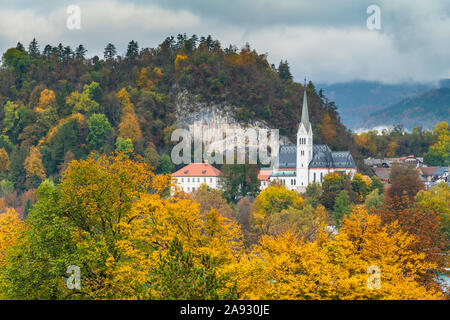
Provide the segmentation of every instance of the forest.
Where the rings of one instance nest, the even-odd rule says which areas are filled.
[[[450,186],[444,183],[426,191],[416,171],[407,167],[393,167],[388,188],[361,161],[368,156],[395,156],[411,154],[424,156],[429,165],[449,165],[450,131],[447,122],[438,123],[432,132],[416,128],[410,134],[398,126],[389,132],[354,134],[342,124],[335,103],[316,90],[312,81],[302,84],[294,81],[287,61],[281,61],[277,67],[247,45],[240,50],[232,46],[223,48],[217,39],[180,35],[166,38],[157,48],[140,48],[136,41],[130,41],[125,56],[119,56],[113,43],[107,44],[102,58],[96,56],[89,58],[85,47],[40,45],[35,39],[26,48],[20,43],[4,52],[0,75],[0,130],[0,299],[441,299],[447,297],[438,279],[448,265]],[[170,159],[170,138],[176,119],[174,100],[179,90],[187,90],[200,101],[232,104],[237,120],[243,123],[259,119],[292,139],[300,120],[301,100],[306,89],[315,143],[326,143],[334,150],[350,150],[361,172],[354,176],[328,174],[322,184],[310,184],[303,195],[275,184],[260,192],[257,177],[258,165],[223,165],[224,191],[214,190],[205,186],[188,195],[178,191],[169,174],[175,169]],[[82,287],[74,290],[65,285],[68,266],[78,266],[82,273]],[[371,265],[381,269],[381,288],[366,285]]]

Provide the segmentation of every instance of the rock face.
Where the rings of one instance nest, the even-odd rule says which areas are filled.
[[[268,138],[269,140],[275,137],[271,130],[276,130],[279,128],[271,128],[266,123],[259,121],[248,122],[244,124],[240,123],[236,120],[234,111],[235,107],[226,103],[222,104],[217,104],[202,102],[185,90],[178,93],[175,98],[176,122],[176,127],[189,130],[192,136],[199,137],[200,134],[203,138],[205,148],[209,153],[214,152],[224,153],[232,148],[234,149],[236,139],[240,139],[244,138],[246,148],[256,148],[259,141],[261,140],[249,138],[256,132],[262,132],[260,128],[269,131]],[[293,144],[286,136],[279,136],[278,144]],[[269,141],[269,145],[273,145],[274,142]]]

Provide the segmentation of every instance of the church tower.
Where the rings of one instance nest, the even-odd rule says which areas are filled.
[[[305,87],[303,101],[301,120],[298,130],[297,135],[297,151],[296,186],[302,188],[306,188],[309,182],[309,164],[312,160],[313,146],[313,136],[311,123],[309,121],[307,98],[306,89],[306,85]]]

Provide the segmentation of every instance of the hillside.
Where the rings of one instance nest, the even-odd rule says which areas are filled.
[[[374,112],[385,108],[401,101],[406,98],[415,96],[434,88],[431,84],[406,83],[398,84],[386,84],[375,81],[363,81],[359,80],[350,82],[326,84],[317,84],[317,88],[323,89],[326,96],[335,102],[338,107],[338,111],[344,124],[351,129],[355,130],[360,128],[361,121]]]
[[[125,56],[117,56],[114,44],[107,44],[103,58],[87,56],[87,49],[81,45],[74,49],[60,44],[55,47],[46,44],[41,51],[37,41],[32,41],[26,50],[20,42],[16,48],[8,49],[3,56],[3,67],[0,71],[0,102],[3,107],[0,113],[0,148],[5,150],[4,156],[8,161],[2,172],[2,184],[19,192],[34,188],[45,178],[51,177],[57,182],[61,172],[72,159],[82,159],[92,152],[105,153],[132,147],[135,153],[161,166],[160,172],[170,172],[170,135],[182,114],[178,110],[189,107],[176,102],[180,92],[187,92],[191,98],[201,104],[218,108],[225,107],[240,124],[260,122],[271,128],[280,128],[280,134],[293,138],[300,118],[301,100],[305,86],[293,81],[287,63],[283,62],[277,67],[269,64],[265,55],[258,54],[248,46],[239,51],[231,46],[223,49],[219,41],[206,37],[179,35],[175,38],[170,36],[156,48],[140,48],[134,40],[130,42]],[[307,85],[311,121],[315,134],[315,143],[327,143],[334,150],[350,150],[359,161],[358,152],[351,134],[341,122],[334,104],[317,91],[310,81]]]
[[[360,125],[364,127],[373,127],[379,125],[395,125],[400,124],[410,130],[416,126],[421,126],[424,128],[433,128],[436,123],[440,121],[450,121],[450,88],[441,88],[428,91],[425,93],[409,98],[407,98],[389,107],[370,114],[367,118],[360,122]]]

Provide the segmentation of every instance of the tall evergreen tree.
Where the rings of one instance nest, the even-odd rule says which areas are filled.
[[[21,42],[18,42],[16,46],[16,50],[17,49],[21,51],[25,51],[25,49],[23,45],[22,46]]]
[[[38,43],[34,37],[33,39],[30,43],[28,47],[29,56],[32,58],[38,58],[40,55],[39,47]]]
[[[49,58],[52,52],[52,46],[48,44],[44,47],[43,54],[43,55],[45,58]]]
[[[285,81],[292,81],[293,78],[291,74],[289,65],[287,61],[284,61],[284,63],[281,59],[278,69],[278,73],[280,78]]]
[[[126,58],[129,60],[134,60],[138,57],[139,51],[139,47],[137,42],[133,40],[129,42],[126,54]]]
[[[116,47],[111,43],[110,43],[105,47],[104,52],[104,56],[105,60],[109,60],[114,59],[117,53]]]
[[[75,53],[76,58],[80,59],[84,59],[87,52],[87,51],[83,45],[81,44],[76,48]]]
[[[70,46],[66,46],[64,49],[64,53],[63,58],[64,62],[68,62],[73,57],[74,53]]]

